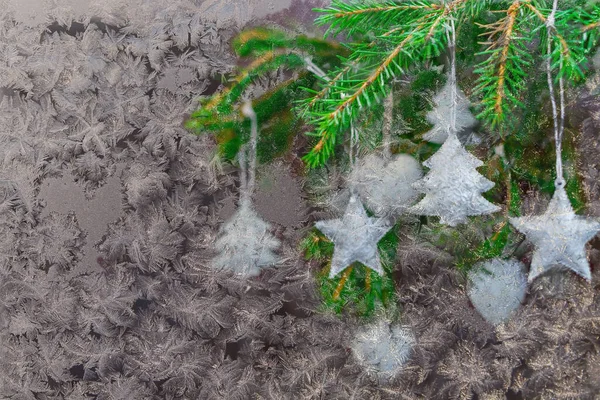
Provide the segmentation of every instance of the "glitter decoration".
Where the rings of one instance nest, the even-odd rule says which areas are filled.
[[[451,134],[438,151],[422,164],[431,169],[427,175],[413,184],[413,188],[426,195],[421,201],[408,209],[409,212],[420,215],[440,216],[440,223],[452,226],[467,222],[467,216],[490,214],[501,209],[481,196],[483,192],[490,190],[495,184],[476,171],[476,167],[481,167],[484,163],[466,151],[455,134]]]
[[[532,259],[528,280],[530,282],[547,271],[558,268],[571,270],[585,279],[591,282],[591,273],[589,263],[586,257],[585,245],[590,240],[600,231],[600,221],[583,217],[575,214],[565,189],[566,182],[563,175],[562,156],[562,139],[564,131],[565,115],[565,98],[563,78],[559,75],[559,93],[560,115],[555,97],[550,57],[547,57],[546,64],[547,81],[550,95],[554,126],[554,136],[556,147],[556,170],[555,191],[545,213],[539,216],[532,216],[509,219],[510,223],[518,230],[526,235],[527,239],[535,245],[535,249]],[[546,21],[546,25],[548,36],[554,28],[555,16],[557,10],[557,1],[554,1],[552,10]],[[551,54],[552,50],[551,43],[547,43],[547,54]]]
[[[222,228],[221,235],[215,244],[215,248],[219,251],[219,255],[212,260],[212,266],[216,269],[226,269],[233,270],[236,274],[244,276],[255,276],[259,274],[262,268],[273,265],[277,262],[277,257],[274,252],[279,246],[279,241],[270,234],[270,225],[259,217],[248,201],[243,201],[234,215]]]
[[[275,264],[278,258],[273,251],[279,247],[280,242],[270,234],[270,225],[259,217],[257,213],[253,210],[251,197],[255,186],[256,178],[256,152],[258,129],[256,115],[249,101],[242,106],[242,113],[251,120],[251,133],[250,142],[242,147],[238,155],[240,167],[240,190],[241,196],[239,208],[229,221],[222,227],[220,236],[215,243],[215,247],[220,253],[212,260],[212,267],[216,269],[226,269],[233,270],[238,275],[249,277],[258,275],[262,268]]]
[[[591,275],[589,263],[586,257],[585,245],[590,240],[600,231],[600,221],[583,217],[575,214],[564,188],[564,183],[559,181],[554,194],[545,213],[539,216],[514,217],[509,219],[510,223],[518,230],[526,235],[527,239],[535,245],[535,249],[528,278],[529,283],[545,272],[561,266],[571,270],[591,282]]]
[[[341,219],[318,221],[315,226],[334,243],[335,247],[331,265],[329,278],[332,278],[356,261],[360,262],[381,275],[384,273],[378,251],[377,244],[381,239],[392,227],[385,219],[368,217],[362,204],[356,195],[352,195],[348,203],[345,213]]]
[[[457,134],[476,125],[477,121],[472,114],[469,109],[470,104],[465,95],[461,90],[457,88],[455,80],[449,78],[443,87],[440,92],[433,97],[434,109],[428,112],[426,116],[427,121],[435,126],[423,136],[423,139],[430,142],[441,144],[445,142],[451,129],[452,105],[452,89],[455,88],[456,92],[455,110],[456,114],[455,131]]]
[[[476,264],[469,274],[470,286],[468,290],[468,295],[475,308],[491,325],[498,325],[508,320],[512,314],[520,305],[524,299],[527,291],[527,281],[525,273],[525,265],[519,261],[514,259],[504,260],[499,258],[495,258],[490,260]]]
[[[414,158],[405,154],[394,155],[389,161],[375,154],[370,154],[357,163],[349,177],[349,186],[355,188],[367,207],[377,216],[390,216],[395,217],[402,213],[408,207],[414,203],[419,194],[410,186],[423,176],[422,168]]]
[[[426,195],[421,201],[408,209],[409,212],[420,215],[440,216],[440,223],[452,226],[467,222],[467,216],[490,214],[499,211],[501,208],[491,203],[480,195],[495,185],[475,170],[484,163],[466,151],[456,135],[461,123],[458,119],[460,112],[458,90],[456,80],[456,73],[455,50],[456,36],[454,22],[450,21],[448,36],[450,41],[451,57],[451,68],[446,89],[442,92],[447,92],[449,97],[446,123],[448,136],[439,151],[422,164],[431,169],[426,176],[413,184],[413,188]]]
[[[363,327],[356,335],[351,345],[353,354],[360,364],[371,373],[376,374],[380,379],[389,378],[399,372],[403,366],[410,358],[415,340],[411,332],[406,328],[399,325],[392,325],[384,318],[373,324]]]

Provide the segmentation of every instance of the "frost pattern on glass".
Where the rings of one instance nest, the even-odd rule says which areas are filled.
[[[353,355],[368,372],[375,374],[380,378],[389,378],[398,373],[410,358],[415,341],[414,337],[408,328],[398,325],[390,324],[385,318],[380,320],[372,324],[362,327],[355,336],[351,345]]]
[[[509,219],[510,223],[527,237],[535,246],[528,278],[530,282],[547,271],[557,268],[567,268],[591,282],[591,273],[589,263],[586,256],[586,243],[592,239],[600,230],[600,223],[597,219],[587,218],[575,214],[563,185],[558,186],[544,214],[537,216],[514,217]]]
[[[495,258],[488,261],[476,264],[469,273],[470,285],[468,292],[470,300],[482,316],[491,324],[497,325],[508,320],[514,311],[518,308],[525,297],[528,285],[525,273],[525,265],[519,261],[514,259],[506,260]]]
[[[451,129],[451,119],[452,97],[451,99],[452,86],[451,79],[448,79],[442,90],[433,97],[434,108],[427,113],[426,117],[428,122],[435,126],[423,136],[423,139],[431,142],[441,144],[446,140]],[[466,129],[473,127],[477,122],[469,109],[470,104],[464,93],[457,86],[456,115],[456,121],[455,125],[457,134]]]
[[[484,164],[464,149],[456,135],[450,135],[439,150],[422,164],[430,169],[426,176],[413,184],[413,188],[426,196],[417,204],[409,208],[409,212],[420,215],[440,216],[440,223],[455,226],[468,221],[467,216],[488,214],[499,211],[501,208],[491,203],[480,195],[495,185],[475,170]]]
[[[414,203],[418,195],[416,191],[411,185],[422,177],[422,169],[418,162],[411,156],[403,154],[395,155],[391,160],[387,160],[376,154],[370,154],[361,160],[353,169],[348,179],[350,187],[356,189],[361,199],[369,209],[377,216],[397,216]]]

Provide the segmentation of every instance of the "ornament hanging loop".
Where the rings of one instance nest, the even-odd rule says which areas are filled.
[[[450,122],[448,129],[449,134],[455,135],[457,132],[456,124],[458,96],[457,89],[456,64],[456,34],[454,20],[452,15],[450,15],[450,22],[447,27],[446,34],[450,51],[450,72],[449,76],[451,88],[451,106],[450,111],[451,115]]]
[[[555,17],[559,0],[554,0],[552,10],[546,20],[547,42],[547,58],[546,63],[547,75],[547,79],[552,109],[554,126],[554,133],[556,149],[556,174],[555,187],[560,188],[564,187],[566,183],[563,176],[562,155],[562,138],[564,131],[565,108],[564,91],[564,87],[562,77],[559,78],[560,118],[558,114],[552,79],[552,68],[551,64],[552,52],[552,33],[555,28]],[[562,68],[562,55],[561,53],[559,68]]]
[[[241,173],[241,202],[249,202],[255,185],[257,154],[257,143],[258,129],[256,113],[255,112],[250,101],[243,104],[241,110],[242,114],[251,121],[251,132],[249,144],[244,145],[240,151],[239,158]],[[246,152],[248,146],[249,148],[249,160],[246,159]]]

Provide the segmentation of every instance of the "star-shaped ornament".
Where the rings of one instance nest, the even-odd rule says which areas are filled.
[[[535,251],[533,255],[528,281],[532,282],[535,278],[547,271],[562,266],[570,269],[587,280],[591,281],[591,273],[589,263],[587,259],[585,245],[590,240],[600,231],[600,222],[595,220],[583,217],[575,214],[564,188],[564,182],[558,182],[553,196],[545,213],[541,215],[516,218],[509,218],[510,222],[516,229],[525,234],[527,238],[535,245]]]
[[[378,251],[377,244],[381,239],[392,227],[385,219],[368,217],[360,200],[353,194],[350,199],[344,215],[341,219],[318,221],[315,226],[334,243],[335,247],[331,265],[329,278],[332,278],[354,262],[358,261],[381,275],[384,273]]]

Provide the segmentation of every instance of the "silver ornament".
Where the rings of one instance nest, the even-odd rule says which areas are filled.
[[[538,216],[529,216],[509,219],[510,223],[518,230],[526,235],[527,239],[535,245],[535,249],[528,278],[529,283],[545,272],[561,266],[571,270],[589,281],[591,280],[591,273],[589,263],[586,257],[585,245],[590,240],[600,231],[600,221],[576,215],[573,210],[563,184],[559,183],[545,213]]]
[[[398,154],[388,161],[376,154],[370,154],[361,160],[353,169],[349,177],[349,186],[354,188],[369,209],[377,216],[397,216],[414,203],[419,194],[410,186],[423,176],[421,165],[412,157],[405,154]]]
[[[467,216],[490,214],[501,209],[481,196],[482,193],[492,188],[494,184],[476,171],[476,167],[481,167],[484,163],[465,150],[455,134],[451,134],[438,151],[422,164],[431,169],[426,176],[413,184],[413,188],[426,195],[421,201],[408,209],[409,212],[420,215],[440,216],[440,223],[452,226],[467,222]]]
[[[393,226],[385,219],[368,217],[362,204],[356,195],[351,195],[345,213],[341,219],[318,221],[315,226],[334,243],[334,254],[332,259],[329,278],[332,278],[354,262],[358,261],[380,274],[384,273],[376,244]]]
[[[428,112],[426,116],[427,121],[435,126],[423,136],[423,139],[431,142],[440,144],[445,142],[451,129],[452,103],[452,79],[448,79],[446,83],[439,93],[433,98],[434,105],[434,109]],[[456,119],[455,125],[457,133],[476,125],[477,121],[472,114],[469,109],[470,104],[465,95],[460,89],[456,88],[456,103],[455,105]]]
[[[351,348],[354,356],[360,364],[370,372],[376,374],[380,378],[389,378],[401,370],[403,366],[410,358],[415,341],[414,337],[411,332],[407,328],[397,325],[393,325],[384,319],[382,319],[375,323],[361,328],[357,333],[351,345]]]
[[[215,242],[215,248],[219,251],[219,255],[213,259],[212,268],[232,270],[238,275],[245,276],[255,276],[259,274],[262,268],[274,265],[277,261],[277,257],[273,252],[279,246],[280,242],[269,233],[270,225],[259,217],[251,207],[251,203],[246,200],[242,200],[239,208],[229,221],[222,228],[221,236]]]
[[[527,281],[525,273],[525,265],[519,261],[514,259],[506,260],[496,258],[476,264],[469,274],[470,285],[468,291],[468,295],[475,308],[490,324],[497,325],[508,320],[513,312],[518,308],[524,299],[527,291]]]

